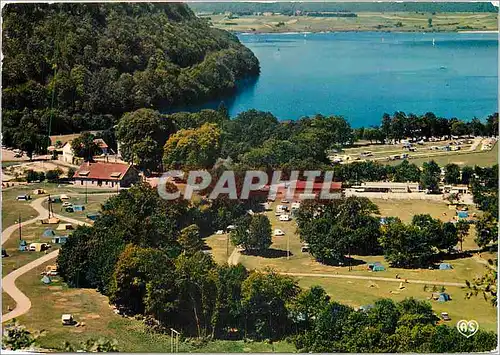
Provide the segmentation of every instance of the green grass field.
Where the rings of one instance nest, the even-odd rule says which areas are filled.
[[[468,30],[494,31],[498,29],[497,20],[497,14],[493,13],[440,13],[390,12],[381,13],[371,12],[359,12],[357,17],[321,17],[276,15],[266,16],[243,16],[236,18],[229,18],[224,15],[213,15],[209,16],[214,27],[232,31],[251,32],[297,32],[308,31],[312,32],[329,31],[386,31],[409,32],[453,31]],[[432,17],[432,26],[429,26],[428,19]]]

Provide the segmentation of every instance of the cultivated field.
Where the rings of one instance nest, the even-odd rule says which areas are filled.
[[[236,18],[230,18],[225,15],[213,15],[209,16],[214,27],[231,31],[264,33],[273,32],[311,32],[334,31],[385,31],[408,32],[457,31],[465,30],[488,31],[494,31],[498,30],[497,13],[419,13],[401,12],[391,13],[359,12],[357,17],[321,17],[276,15],[266,16],[243,16]],[[432,18],[432,27],[429,26],[429,18]]]

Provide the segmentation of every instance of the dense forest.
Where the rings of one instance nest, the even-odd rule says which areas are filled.
[[[177,3],[151,4],[74,4],[9,4],[3,8],[3,52],[2,89],[3,144],[24,149],[26,144],[35,145],[35,150],[42,150],[47,143],[46,134],[61,134],[90,129],[105,129],[111,127],[124,113],[143,107],[152,107],[166,110],[205,101],[234,91],[240,79],[257,75],[260,70],[257,58],[230,33],[209,27],[205,20],[197,18],[186,5]]]
[[[196,2],[189,5],[194,11],[199,12],[222,13],[228,11],[235,14],[246,15],[252,14],[255,12],[278,12],[284,14],[293,15],[295,11],[310,12],[320,11],[331,12],[434,12],[497,12],[498,8],[493,5],[489,2],[475,2],[471,3],[463,2],[448,2],[444,3],[432,2],[365,2],[361,3],[339,2],[274,2],[270,3],[254,2]]]

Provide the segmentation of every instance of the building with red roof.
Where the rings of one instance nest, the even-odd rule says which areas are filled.
[[[103,162],[84,162],[78,169],[73,176],[75,183],[83,185],[85,183],[99,186],[120,187],[128,187],[140,180],[139,173],[133,166],[127,164]]]

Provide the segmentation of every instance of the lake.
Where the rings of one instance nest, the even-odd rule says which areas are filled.
[[[379,124],[383,114],[398,111],[420,114],[431,111],[437,115],[449,118],[456,117],[467,120],[476,117],[483,118],[498,110],[498,46],[497,33],[388,33],[346,32],[341,33],[291,34],[239,34],[240,40],[255,53],[261,63],[261,75],[256,81],[239,90],[236,96],[224,102],[233,116],[242,111],[252,108],[271,112],[281,120],[294,119],[317,113],[343,115],[354,127]]]

